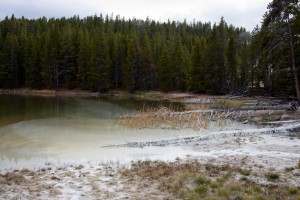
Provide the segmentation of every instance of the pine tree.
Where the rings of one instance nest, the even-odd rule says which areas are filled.
[[[42,39],[44,42],[44,43],[41,50],[41,76],[42,86],[49,89],[53,89],[54,87],[54,71],[51,64],[52,63],[51,61],[52,57],[50,55],[51,47],[51,43],[50,32],[46,32],[42,37]]]
[[[132,30],[129,36],[128,41],[128,47],[127,51],[125,68],[123,73],[124,81],[124,85],[125,87],[128,91],[133,92],[138,89],[142,89],[142,78],[139,76],[142,76],[141,71],[142,53],[138,38],[136,31]]]
[[[153,34],[152,40],[149,42],[151,42],[151,46],[152,54],[153,58],[154,66],[158,66],[159,64],[162,51],[163,45],[165,45],[164,38],[163,40],[161,32],[157,31]]]
[[[125,89],[131,93],[133,93],[135,90],[135,70],[134,70],[131,58],[132,57],[131,52],[131,44],[132,46],[130,39],[129,41],[128,48],[125,60],[124,70],[123,71],[123,84]]]
[[[240,54],[241,59],[240,70],[240,83],[239,85],[243,88],[241,89],[247,90],[248,88],[248,84],[250,79],[250,75],[249,74],[251,65],[250,58],[249,46],[245,43],[243,43],[241,50],[241,56]]]
[[[262,48],[269,53],[265,55],[266,59],[271,56],[271,52],[277,59],[281,58],[277,63],[285,64],[286,66],[290,66],[292,73],[294,77],[294,82],[297,98],[300,104],[300,94],[299,77],[298,67],[296,62],[295,45],[294,41],[297,37],[293,29],[293,25],[297,19],[297,13],[299,13],[299,4],[298,0],[273,0],[268,6],[268,11],[264,17],[263,26],[269,34],[269,44],[265,45],[266,46],[262,45]],[[284,62],[285,58],[280,52],[285,52],[284,51],[288,50],[289,54],[289,59]]]
[[[90,47],[89,73],[88,76],[88,88],[91,90],[101,92],[106,91],[110,88],[111,84],[110,80],[111,74],[110,62],[108,45],[105,34],[102,27],[98,27],[95,31],[92,37]]]
[[[146,32],[145,33],[143,38],[142,47],[142,59],[141,68],[142,66],[140,77],[141,75],[142,80],[141,83],[143,84],[142,89],[147,90],[154,89],[155,77],[155,70],[153,58],[148,36]]]
[[[18,74],[16,78],[17,78],[17,82],[16,87],[21,87],[24,85],[25,81],[25,73],[27,58],[28,55],[27,54],[27,32],[26,26],[24,22],[22,22],[20,29],[17,36],[18,40],[18,67],[19,71],[16,73]]]
[[[122,86],[123,82],[122,76],[125,60],[126,50],[125,46],[124,37],[119,33],[115,33],[113,39],[112,54],[111,58],[112,62],[113,80],[115,88],[119,88]]]
[[[34,38],[31,36],[28,41],[28,56],[28,60],[26,68],[27,80],[26,79],[27,85],[28,87],[36,89],[40,89],[41,87],[41,76],[40,72],[41,62],[41,48],[40,43],[41,45],[40,38],[41,40],[40,35],[38,32],[37,34]]]
[[[203,84],[204,80],[204,77],[205,73],[203,67],[203,59],[205,48],[205,43],[203,39],[201,39],[197,38],[194,45],[191,58],[192,68],[191,66],[190,78],[189,82],[190,90],[197,92],[205,92],[205,89]]]
[[[78,86],[82,89],[88,89],[87,86],[87,73],[89,61],[89,35],[87,29],[84,30],[80,29],[79,34],[79,39],[80,43],[78,57],[78,65],[77,80]]]
[[[6,36],[5,43],[3,49],[1,61],[2,61],[1,66],[0,73],[0,77],[1,87],[6,88],[12,88],[17,87],[17,79],[18,73],[17,75],[18,69],[17,50],[18,44],[16,35],[9,33]]]
[[[230,89],[234,91],[235,90],[237,89],[238,80],[237,69],[237,44],[235,38],[238,38],[234,35],[234,31],[231,31],[229,38],[228,47],[226,53],[227,60],[228,74],[228,78]]]
[[[218,36],[216,39],[217,44],[215,49],[217,53],[216,58],[217,60],[216,64],[219,69],[218,69],[220,80],[219,84],[221,93],[226,93],[227,91],[227,76],[226,57],[226,53],[228,37],[227,32],[227,25],[223,17],[222,17],[217,29],[218,35]]]
[[[63,31],[62,40],[61,59],[61,64],[63,68],[62,73],[65,83],[69,89],[71,89],[75,88],[77,83],[76,84],[77,64],[74,38],[74,33],[69,23]]]
[[[166,45],[164,45],[162,51],[159,64],[157,69],[157,73],[156,75],[159,88],[163,90],[164,91],[169,91],[173,89],[173,83],[171,71],[171,63],[169,53],[167,48]]]
[[[186,73],[188,70],[188,65],[186,51],[182,45],[181,42],[179,35],[174,35],[172,46],[171,44],[170,49],[170,54],[173,59],[171,61],[171,66],[169,74],[170,73],[171,73],[173,82],[173,89],[178,90],[184,90],[185,88]]]
[[[214,25],[212,32],[210,36],[207,40],[206,47],[203,58],[203,64],[204,82],[204,88],[205,92],[210,93],[215,93],[213,94],[220,93],[221,91],[221,78],[222,74],[220,69],[220,65],[224,59],[224,54],[219,52],[223,52],[222,48],[220,51],[219,36],[219,32],[216,25]]]

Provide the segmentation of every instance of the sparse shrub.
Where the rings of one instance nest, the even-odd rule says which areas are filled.
[[[211,188],[216,189],[216,188],[221,187],[221,183],[220,183],[216,181],[215,181],[211,183],[210,186]]]
[[[30,172],[30,170],[26,168],[25,168],[21,170],[20,173],[25,174]]]
[[[222,187],[218,189],[218,195],[222,198],[227,197],[231,194],[230,193],[229,189],[225,187]]]
[[[243,169],[239,169],[239,171],[238,169],[239,173],[245,176],[249,176],[251,172],[251,170]]]
[[[236,196],[235,198],[234,196],[234,200],[242,200],[244,199],[240,196]]]
[[[196,183],[199,185],[206,185],[210,183],[211,182],[210,179],[206,178],[208,177],[203,176],[199,176],[198,178],[197,176]]]
[[[29,176],[33,176],[31,177],[35,176],[35,172],[32,171],[27,174]]]
[[[254,191],[258,193],[262,192],[262,188],[258,185],[254,185],[253,188]]]
[[[23,183],[27,181],[26,180],[24,176],[18,173],[17,173],[11,172],[13,173],[6,173],[5,175],[1,176],[2,181],[0,182],[7,184],[7,185],[11,185],[15,184],[18,185],[25,184]]]
[[[229,180],[232,175],[233,174],[229,171],[230,172],[226,172],[226,174],[225,174],[220,178],[217,180],[220,181],[222,183],[224,183]]]
[[[246,103],[243,101],[237,100],[233,100],[219,99],[221,100],[217,100],[215,103],[217,107],[218,106],[224,108],[240,107],[244,105]]]
[[[61,179],[55,176],[53,176],[52,175],[51,180],[60,181]]]
[[[155,180],[160,182],[160,187],[161,191],[168,191],[183,199],[202,199],[206,200],[219,199],[255,199],[259,200],[268,199],[277,199],[283,196],[287,199],[297,199],[299,195],[299,187],[291,188],[279,184],[274,186],[272,185],[261,185],[251,180],[245,176],[241,176],[240,181],[236,180],[236,172],[242,173],[247,175],[251,173],[254,175],[254,171],[240,169],[231,167],[228,165],[215,165],[208,163],[204,165],[200,164],[190,163],[177,165],[169,165],[162,162],[158,163],[140,162],[137,166],[127,171],[131,173],[122,173],[122,175],[132,177],[138,176],[147,180]],[[279,175],[277,173],[269,171],[271,172],[263,175],[271,181],[279,179]],[[145,187],[149,185],[147,181]],[[213,177],[209,177],[211,173]]]
[[[289,191],[290,194],[292,195],[296,195],[298,193],[298,189],[296,188],[291,188]]]
[[[187,111],[192,110],[206,110],[210,108],[210,105],[208,104],[187,104],[186,103],[185,108]]]
[[[295,168],[293,167],[286,167],[285,170],[287,172],[293,171]]]
[[[270,173],[272,172],[266,174],[266,178],[270,181],[274,181],[279,179],[279,174],[275,173]]]
[[[208,190],[209,189],[205,186],[201,186],[197,188],[196,187],[195,192],[201,196],[203,196],[207,194]]]
[[[235,181],[228,180],[225,185],[225,187],[228,187],[231,192],[237,192],[243,189],[243,183]]]
[[[254,195],[256,196],[252,199],[259,200],[265,200],[266,199],[264,195],[260,194],[256,194],[258,195]]]
[[[80,170],[84,168],[84,166],[82,165],[77,165],[79,166],[75,167],[76,170]]]

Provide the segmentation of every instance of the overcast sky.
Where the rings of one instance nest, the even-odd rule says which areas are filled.
[[[10,17],[13,13],[17,17],[23,16],[27,18],[39,18],[43,16],[49,18],[53,17],[58,18],[65,16],[66,17],[71,17],[78,14],[81,18],[88,16],[101,13],[119,15],[128,19],[134,17],[141,19],[145,19],[147,16],[151,19],[163,22],[169,20],[182,21],[186,18],[188,22],[194,21],[193,20],[205,22],[211,21],[212,23],[220,21],[221,16],[223,16],[228,24],[232,24],[237,27],[244,26],[250,31],[258,24],[260,24],[263,15],[266,11],[267,4],[272,0],[122,0],[124,1],[118,0],[0,0],[0,19],[2,20],[6,16]]]

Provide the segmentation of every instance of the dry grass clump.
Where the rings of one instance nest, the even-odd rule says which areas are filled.
[[[137,176],[145,180],[154,180],[159,182],[159,190],[166,192],[171,192],[181,199],[268,199],[280,199],[283,197],[286,199],[296,199],[299,189],[297,188],[271,184],[269,185],[261,185],[252,181],[244,176],[250,176],[250,170],[235,168],[228,165],[216,165],[208,164],[204,165],[196,162],[191,162],[184,164],[175,163],[171,164],[167,164],[163,162],[148,162],[142,162],[134,163],[131,170],[125,169],[122,174],[128,177],[135,177]],[[246,174],[239,179],[236,178],[238,174]]]
[[[75,167],[76,170],[80,170],[84,168],[84,166],[82,165],[77,165],[79,166]]]
[[[272,173],[270,172],[266,174],[266,178],[270,181],[275,181],[279,179],[279,174],[275,173]]]
[[[241,100],[232,100],[222,99],[218,99],[220,100],[216,100],[214,104],[216,107],[227,108],[238,108],[243,106],[244,104],[245,106],[245,102]]]
[[[9,172],[11,173],[7,173],[3,175],[0,175],[0,185],[3,184],[12,185],[14,184],[19,185],[25,182],[26,182],[26,181],[25,177],[21,174],[17,172]]]
[[[185,110],[189,111],[194,110],[205,110],[210,109],[210,104],[206,104],[202,103],[200,104],[185,104]]]
[[[143,108],[142,110],[138,111],[136,115],[132,116],[128,116],[122,117],[117,120],[117,124],[123,125],[128,128],[135,128],[139,129],[148,128],[152,128],[175,129],[192,129],[198,131],[204,129],[208,129],[212,123],[216,123],[217,126],[222,127],[226,125],[224,114],[222,117],[221,114],[208,112],[207,113],[203,112],[188,112],[190,111],[183,112],[179,112],[175,111],[173,107],[160,107],[159,109],[151,108]]]

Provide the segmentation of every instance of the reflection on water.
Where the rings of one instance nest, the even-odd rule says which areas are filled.
[[[6,125],[22,121],[25,121],[33,119],[66,117],[79,118],[87,118],[109,119],[114,118],[119,115],[126,114],[143,108],[144,107],[156,107],[160,105],[168,106],[169,102],[161,102],[140,100],[132,98],[130,99],[102,98],[82,98],[60,97],[27,96],[23,95],[0,95],[0,127]],[[176,103],[173,107],[176,109],[181,109],[182,105]]]
[[[7,95],[0,95],[0,171],[11,168],[34,167],[41,166],[47,162],[51,162],[78,161],[83,160],[104,162],[117,161],[121,161],[133,159],[154,158],[157,156],[162,156],[161,148],[133,149],[119,148],[115,149],[101,148],[99,147],[111,144],[120,144],[129,141],[135,141],[156,140],[162,138],[172,137],[182,134],[191,134],[191,132],[185,131],[184,132],[159,130],[129,130],[115,124],[114,120],[117,116],[129,113],[144,106],[156,106],[162,102],[148,102],[131,99],[79,98],[46,97],[30,96]],[[168,147],[163,150],[165,156],[177,156],[188,152],[174,147]]]

